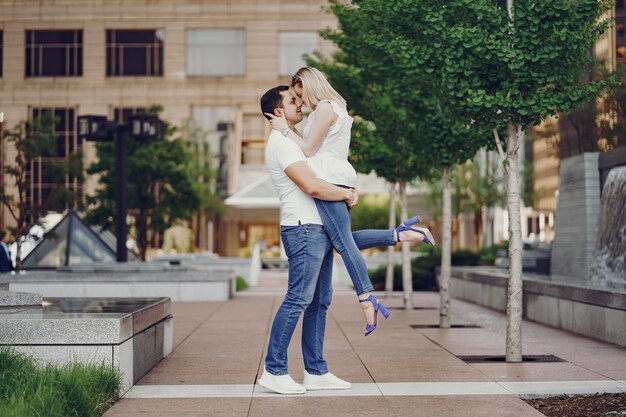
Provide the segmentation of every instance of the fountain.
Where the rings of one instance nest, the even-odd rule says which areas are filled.
[[[599,215],[596,244],[591,265],[591,284],[595,286],[620,289],[626,289],[626,166],[621,166],[610,170],[605,182],[602,192],[601,209]]]

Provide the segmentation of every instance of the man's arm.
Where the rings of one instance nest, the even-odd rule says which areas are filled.
[[[328,201],[345,201],[349,206],[353,206],[356,198],[355,194],[352,190],[334,185],[316,177],[305,161],[298,161],[289,165],[285,170],[286,175],[305,193],[315,198]]]

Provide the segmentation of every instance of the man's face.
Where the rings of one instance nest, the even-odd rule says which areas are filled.
[[[296,97],[291,94],[289,90],[285,90],[280,92],[282,99],[283,110],[287,122],[294,125],[302,121],[303,118],[301,110],[301,105],[298,105]]]
[[[303,104],[307,106],[308,108],[312,110],[311,105],[310,103],[304,103],[302,98],[303,92],[303,88],[301,83],[299,82],[298,82],[293,85],[292,89],[291,89],[296,96],[296,100],[300,105],[301,106]]]

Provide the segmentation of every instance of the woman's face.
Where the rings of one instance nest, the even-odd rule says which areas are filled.
[[[296,99],[299,103],[299,105],[303,105],[302,104],[306,105],[309,109],[313,110],[311,107],[310,103],[303,101],[302,97],[303,89],[302,84],[299,82],[293,85],[293,91],[296,97]]]

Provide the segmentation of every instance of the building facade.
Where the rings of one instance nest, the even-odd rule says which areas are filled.
[[[564,118],[550,118],[539,126],[533,128],[534,139],[532,143],[533,183],[534,202],[533,206],[526,209],[528,234],[541,241],[552,241],[554,237],[554,217],[556,210],[558,198],[560,158],[554,148],[559,146],[565,126]],[[626,63],[626,11],[623,0],[617,0],[615,6],[609,13],[608,17],[615,20],[615,25],[610,28],[602,38],[598,40],[592,52],[595,58],[610,70],[615,71],[618,62]],[[605,114],[601,103],[598,103],[598,119],[605,117],[613,117]],[[615,122],[622,123],[621,119]]]
[[[317,50],[328,55],[333,46],[319,37],[318,31],[335,24],[334,17],[321,10],[326,1],[300,0],[48,0],[44,2],[28,0],[0,0],[0,112],[4,112],[4,129],[46,111],[52,111],[57,118],[57,151],[50,159],[65,158],[74,150],[83,150],[85,166],[96,158],[94,143],[79,141],[76,130],[76,117],[88,114],[105,115],[114,120],[125,120],[135,112],[157,104],[163,106],[162,118],[180,127],[193,119],[202,130],[204,139],[215,156],[214,167],[218,174],[216,189],[223,199],[233,195],[264,174],[264,144],[269,127],[259,113],[259,98],[269,87],[288,83],[293,72],[303,64],[302,55]],[[278,240],[278,207],[252,209],[231,205],[224,216],[198,219],[199,248],[225,255],[239,255],[240,249],[261,238],[271,243]],[[96,177],[87,177],[83,184],[68,176],[63,184],[48,182],[46,174],[46,157],[29,167],[27,196],[32,205],[43,202],[52,187],[74,188],[82,199],[97,187]],[[3,144],[1,159],[6,164],[15,157],[13,150]],[[11,226],[11,219],[4,207],[0,215],[3,227]]]

